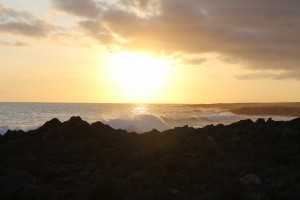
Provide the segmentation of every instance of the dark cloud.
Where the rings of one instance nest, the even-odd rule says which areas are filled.
[[[237,79],[242,80],[248,80],[265,79],[282,80],[290,79],[299,80],[300,80],[300,72],[299,70],[297,71],[290,71],[278,73],[262,72],[252,73],[244,74],[236,76]]]
[[[101,8],[99,3],[95,1],[91,0],[52,0],[54,6],[60,10],[73,14],[86,17],[95,17],[100,16],[101,12]]]
[[[114,44],[112,43],[116,42],[114,37],[113,36],[103,25],[100,21],[96,20],[85,20],[87,21],[83,21],[79,22],[79,26],[87,31],[89,35],[97,40],[103,44],[109,46],[109,44]]]
[[[209,53],[217,53],[234,62],[238,62],[249,68],[278,70],[282,69],[292,71],[300,70],[300,1],[294,0],[213,0],[163,0],[159,1],[143,0],[129,0],[119,1],[113,5],[103,5],[104,9],[99,9],[101,1],[90,0],[80,4],[78,0],[59,1],[53,0],[58,8],[77,15],[88,17],[86,21],[78,23],[89,35],[106,44],[116,44],[123,48],[156,51],[163,51],[170,54],[180,52],[185,54],[198,55]],[[152,12],[153,14],[146,17],[139,13]],[[122,37],[123,41],[116,39]],[[154,5],[157,10],[153,9]]]
[[[6,33],[22,35],[30,37],[45,37],[50,31],[54,29],[54,26],[51,25],[45,21],[39,19],[35,17],[30,13],[25,11],[16,11],[12,9],[4,7],[5,6],[0,3],[0,33]]]
[[[6,33],[10,33],[23,35],[31,37],[43,37],[47,35],[49,31],[49,25],[42,21],[35,21],[34,23],[30,24],[29,24],[22,22],[13,22],[1,23],[0,26],[0,32]]]
[[[30,46],[28,43],[22,42],[21,41],[13,42],[0,41],[0,45],[10,46],[19,47],[25,47]]]

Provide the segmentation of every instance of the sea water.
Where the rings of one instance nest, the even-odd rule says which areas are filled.
[[[4,134],[8,129],[13,130],[31,130],[39,127],[53,118],[57,118],[62,121],[66,121],[73,116],[79,116],[84,120],[90,123],[100,121],[116,129],[124,129],[129,131],[141,133],[156,129],[160,131],[168,129],[187,125],[196,128],[211,124],[229,124],[236,121],[249,118],[255,120],[260,117],[266,118],[269,116],[251,116],[237,115],[230,112],[221,106],[216,104],[217,106],[209,107],[198,105],[174,104],[99,104],[95,103],[91,104],[85,103],[0,103],[0,134]],[[272,116],[276,120],[290,120],[290,117]]]

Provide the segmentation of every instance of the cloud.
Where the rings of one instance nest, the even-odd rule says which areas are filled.
[[[85,21],[81,21],[78,23],[80,27],[88,31],[89,36],[90,36],[102,43],[102,44],[107,45],[112,44],[115,42],[115,38],[107,28],[104,28],[103,24],[101,24],[101,22],[97,20],[87,20]]]
[[[282,80],[290,79],[299,80],[300,80],[300,70],[296,70],[298,71],[290,71],[278,73],[262,72],[252,73],[244,74],[236,76],[237,79],[242,80],[248,80],[265,79]]]
[[[12,9],[8,8],[7,8],[2,4],[0,2],[0,19],[1,21],[7,19],[7,18],[16,19],[21,19],[25,18],[28,19],[32,19],[34,18],[32,14],[26,11],[16,11]]]
[[[103,44],[110,45],[117,45],[124,49],[135,50],[163,51],[170,54],[180,52],[187,55],[200,55],[208,53],[214,53],[222,55],[229,62],[238,62],[248,68],[264,70],[282,70],[297,71],[300,67],[300,1],[292,0],[281,1],[277,0],[229,0],[225,1],[221,0],[166,0],[156,1],[146,0],[140,1],[136,0],[110,1],[115,3],[107,3],[107,1],[98,1],[90,0],[86,1],[72,0],[62,1],[52,0],[57,9],[87,18],[77,23],[87,34]]]
[[[30,13],[25,11],[16,11],[12,9],[6,7],[0,3],[0,33],[6,33],[13,34],[22,35],[30,37],[43,37],[47,36],[50,31],[55,29],[56,28],[43,20],[40,20]]]
[[[96,17],[100,15],[102,10],[100,5],[98,2],[91,0],[52,0],[53,3],[56,8],[65,12],[73,14],[80,16],[89,17]]]
[[[25,47],[30,46],[28,43],[22,42],[21,41],[13,42],[0,41],[0,45],[10,46],[19,47]]]
[[[5,33],[10,33],[28,36],[29,37],[44,37],[48,34],[49,28],[48,24],[42,21],[36,21],[32,24],[29,24],[21,22],[13,22],[1,23],[0,26],[0,32]]]
[[[193,59],[188,59],[184,60],[185,65],[186,64],[193,65],[200,65],[206,62],[208,60],[205,58],[191,58]]]

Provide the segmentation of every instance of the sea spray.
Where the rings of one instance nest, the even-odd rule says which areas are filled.
[[[116,129],[124,129],[130,132],[134,132],[141,133],[145,132],[150,131],[153,129],[158,129],[156,130],[162,131],[166,130],[170,128],[163,119],[160,118],[154,115],[148,114],[145,114],[141,115],[137,115],[127,118],[123,118],[113,119],[103,122],[105,123]]]
[[[74,116],[80,116],[89,123],[100,121],[108,124],[115,128],[121,128],[129,131],[142,132],[149,131],[154,128],[161,131],[171,128],[177,127],[181,127],[186,125],[197,128],[206,126],[208,124],[229,124],[239,120],[251,118],[254,122],[258,118],[263,118],[267,119],[271,117],[275,120],[290,120],[295,117],[260,115],[251,116],[234,114],[230,112],[227,105],[214,104],[212,105],[186,105],[158,104],[145,104],[141,105],[137,104],[87,104],[65,103],[0,103],[0,134],[4,134],[8,129],[13,130],[31,130],[37,128],[47,121],[57,117],[61,121],[65,121]],[[232,104],[230,108],[240,107],[242,104]],[[243,105],[247,106],[248,104]]]

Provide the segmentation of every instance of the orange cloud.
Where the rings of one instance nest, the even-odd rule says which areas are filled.
[[[81,28],[90,36],[96,39],[102,44],[111,45],[117,45],[122,48],[131,49],[146,49],[152,51],[163,51],[172,54],[178,52],[189,54],[215,53],[223,55],[232,60],[238,60],[245,66],[258,69],[281,69],[294,71],[299,70],[300,62],[300,14],[299,10],[300,2],[293,0],[280,1],[266,0],[250,0],[246,1],[232,0],[225,1],[219,0],[214,1],[208,0],[166,0],[156,1],[146,0],[142,1],[134,0],[117,1],[110,4],[105,1],[97,1],[89,0],[80,8],[79,0],[70,0],[55,6],[59,9],[79,16],[83,16],[87,19],[78,22]],[[140,13],[148,13],[146,16]],[[120,41],[118,37],[125,40]]]

